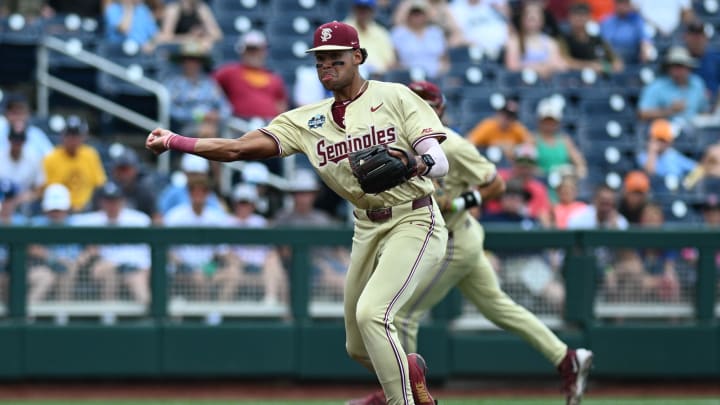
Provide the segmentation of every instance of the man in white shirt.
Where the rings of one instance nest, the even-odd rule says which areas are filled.
[[[19,190],[18,203],[22,204],[33,201],[40,197],[42,187],[45,182],[45,177],[42,164],[42,158],[27,145],[27,136],[25,131],[21,132],[11,131],[8,137],[9,146],[5,147],[0,147],[0,178],[11,179],[17,185]]]
[[[263,295],[265,303],[287,302],[287,282],[286,277],[279,254],[273,246],[258,246],[236,245],[229,246],[223,257],[224,266],[236,267],[241,275],[240,286],[258,289]],[[264,217],[255,213],[255,207],[260,198],[256,186],[249,184],[238,184],[233,191],[233,216],[231,225],[240,228],[268,228],[268,221]]]
[[[93,279],[101,283],[101,299],[106,300],[117,300],[120,282],[126,285],[135,301],[145,305],[150,302],[149,279],[149,271],[151,263],[149,246],[141,244],[124,244],[122,245],[105,245],[88,247],[88,253],[95,257],[91,259],[90,274]],[[107,182],[99,192],[101,210],[84,214],[75,215],[70,223],[75,226],[95,226],[104,227],[106,231],[112,231],[106,228],[116,227],[149,227],[152,221],[149,216],[139,211],[124,206],[124,197],[119,186],[111,182]]]
[[[239,269],[235,267],[221,267],[217,258],[222,250],[212,245],[183,245],[172,247],[170,254],[170,261],[175,278],[175,284],[181,294],[202,300],[210,300],[212,287],[218,286],[219,290],[217,295],[217,299],[227,301],[233,299],[237,291],[240,281]],[[170,210],[165,217],[165,225],[169,227],[179,226],[188,227],[226,227],[230,221],[229,216],[223,210],[209,206],[208,201],[211,191],[211,183],[207,177],[193,177],[188,179],[187,186],[191,202],[178,205]]]
[[[0,149],[9,146],[9,136],[12,131],[25,133],[27,137],[27,146],[35,153],[39,156],[43,157],[53,150],[53,145],[43,130],[29,124],[30,112],[28,101],[22,94],[8,94],[5,99],[5,108],[4,115],[0,117]]]
[[[632,0],[633,4],[647,22],[655,28],[661,36],[670,36],[675,32],[682,22],[689,22],[693,16],[692,4],[691,0]]]
[[[453,0],[450,5],[450,11],[460,27],[466,39],[471,43],[484,51],[487,56],[494,60],[499,56],[500,52],[507,42],[509,34],[508,28],[508,24],[503,13],[507,6],[506,0]]]

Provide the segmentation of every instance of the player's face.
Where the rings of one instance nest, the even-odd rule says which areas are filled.
[[[318,77],[325,89],[332,91],[338,91],[350,85],[356,73],[355,66],[360,64],[361,56],[359,50],[349,50],[345,51],[327,51],[315,52],[316,66]]]

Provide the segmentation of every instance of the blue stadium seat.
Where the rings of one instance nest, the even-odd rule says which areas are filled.
[[[40,19],[36,19],[29,21],[19,14],[14,14],[9,16],[0,18],[0,32],[2,32],[1,40],[3,44],[22,45],[28,45],[32,46],[36,45],[44,34],[44,20]]]
[[[256,0],[252,1],[242,0],[212,0],[211,4],[211,8],[216,18],[227,15],[232,16],[237,16],[241,15],[252,19],[259,18],[268,18],[266,17],[270,10],[269,0]]]
[[[601,116],[596,117],[590,117],[584,121],[580,121],[578,129],[578,136],[584,142],[598,142],[613,143],[625,148],[635,148],[638,144],[635,130],[633,125],[633,121],[629,120],[628,121],[616,120],[611,117]]]
[[[230,12],[216,16],[216,19],[221,30],[226,36],[239,36],[251,30],[257,30],[264,31],[268,18],[267,16],[258,16],[239,14]]]
[[[634,148],[625,146],[611,142],[603,142],[595,141],[593,142],[580,142],[580,148],[588,163],[588,165],[601,170],[602,173],[612,172],[625,173],[635,168],[634,153]]]
[[[330,9],[328,0],[272,0],[271,10],[274,16],[279,19],[283,19],[292,18],[296,16],[303,16],[322,19],[325,22],[327,22],[331,9]]]
[[[492,100],[502,94],[497,89],[489,88],[476,88],[472,97],[463,97],[460,103],[460,110],[458,127],[461,133],[465,134],[481,121],[486,118],[496,113],[496,105]]]
[[[320,16],[313,16],[297,15],[290,19],[274,19],[269,22],[266,27],[266,31],[271,40],[275,36],[299,36],[309,41],[312,40],[313,33],[316,27],[326,22],[324,18]]]
[[[98,45],[98,53],[102,56],[124,67],[141,72],[142,76],[152,78],[156,76],[157,69],[155,57],[151,55],[145,54],[138,50],[136,53],[128,53],[123,44],[115,44],[103,42]],[[121,94],[139,96],[150,96],[151,93],[131,83],[115,77],[106,73],[102,72],[98,74],[98,88],[104,93],[112,95],[117,95]]]
[[[617,91],[605,91],[595,90],[580,98],[579,103],[579,112],[586,117],[596,117],[601,116],[618,120],[625,121],[636,118],[635,106],[628,100],[623,92]]]
[[[472,63],[458,63],[452,63],[449,71],[440,79],[442,88],[465,88],[477,86],[495,86],[502,69],[498,65],[491,63],[484,63],[480,64]]]
[[[269,58],[276,61],[288,61],[288,63],[292,63],[311,60],[305,52],[305,51],[311,47],[311,38],[304,36],[293,35],[291,36],[277,36],[270,38],[269,54]]]
[[[551,80],[541,78],[533,73],[526,73],[530,71],[516,72],[504,70],[500,72],[498,84],[505,89],[528,89],[547,88],[551,88],[552,84]]]
[[[571,89],[576,93],[580,93],[593,90],[597,88],[606,88],[609,83],[609,79],[603,75],[597,74],[593,71],[582,72],[582,71],[575,70],[555,74],[551,78],[552,85],[557,88],[562,88]]]

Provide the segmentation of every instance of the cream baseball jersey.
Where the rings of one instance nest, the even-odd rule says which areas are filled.
[[[274,138],[278,144],[280,156],[284,157],[296,153],[304,153],[325,183],[338,194],[358,208],[365,209],[393,206],[433,193],[434,186],[430,179],[422,177],[414,177],[399,186],[378,194],[365,194],[352,174],[347,157],[350,153],[380,144],[412,151],[419,142],[430,137],[436,137],[440,141],[444,140],[446,130],[436,114],[426,102],[402,84],[381,82],[370,80],[365,91],[346,104],[344,130],[333,121],[331,110],[334,99],[328,99],[283,113],[260,131]]]
[[[449,170],[446,176],[438,180],[440,189],[435,192],[446,194],[452,200],[476,185],[481,186],[489,184],[497,174],[495,165],[481,155],[473,144],[449,128],[445,128],[446,140],[441,145],[449,163]],[[467,216],[467,210],[458,212],[447,212],[443,214],[448,228],[452,230],[458,224]]]

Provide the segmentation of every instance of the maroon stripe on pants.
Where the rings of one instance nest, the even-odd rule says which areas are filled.
[[[386,335],[395,355],[401,374],[401,382],[403,385],[403,390],[402,388],[404,403],[409,404],[404,385],[405,373],[399,351],[392,339],[391,336],[389,317],[391,310],[399,298],[406,289],[416,270],[426,249],[435,227],[435,217],[433,209],[433,205],[429,205],[429,209],[431,217],[431,224],[422,246],[413,265],[410,273],[403,284],[401,288],[391,301],[385,313],[384,319]]]

